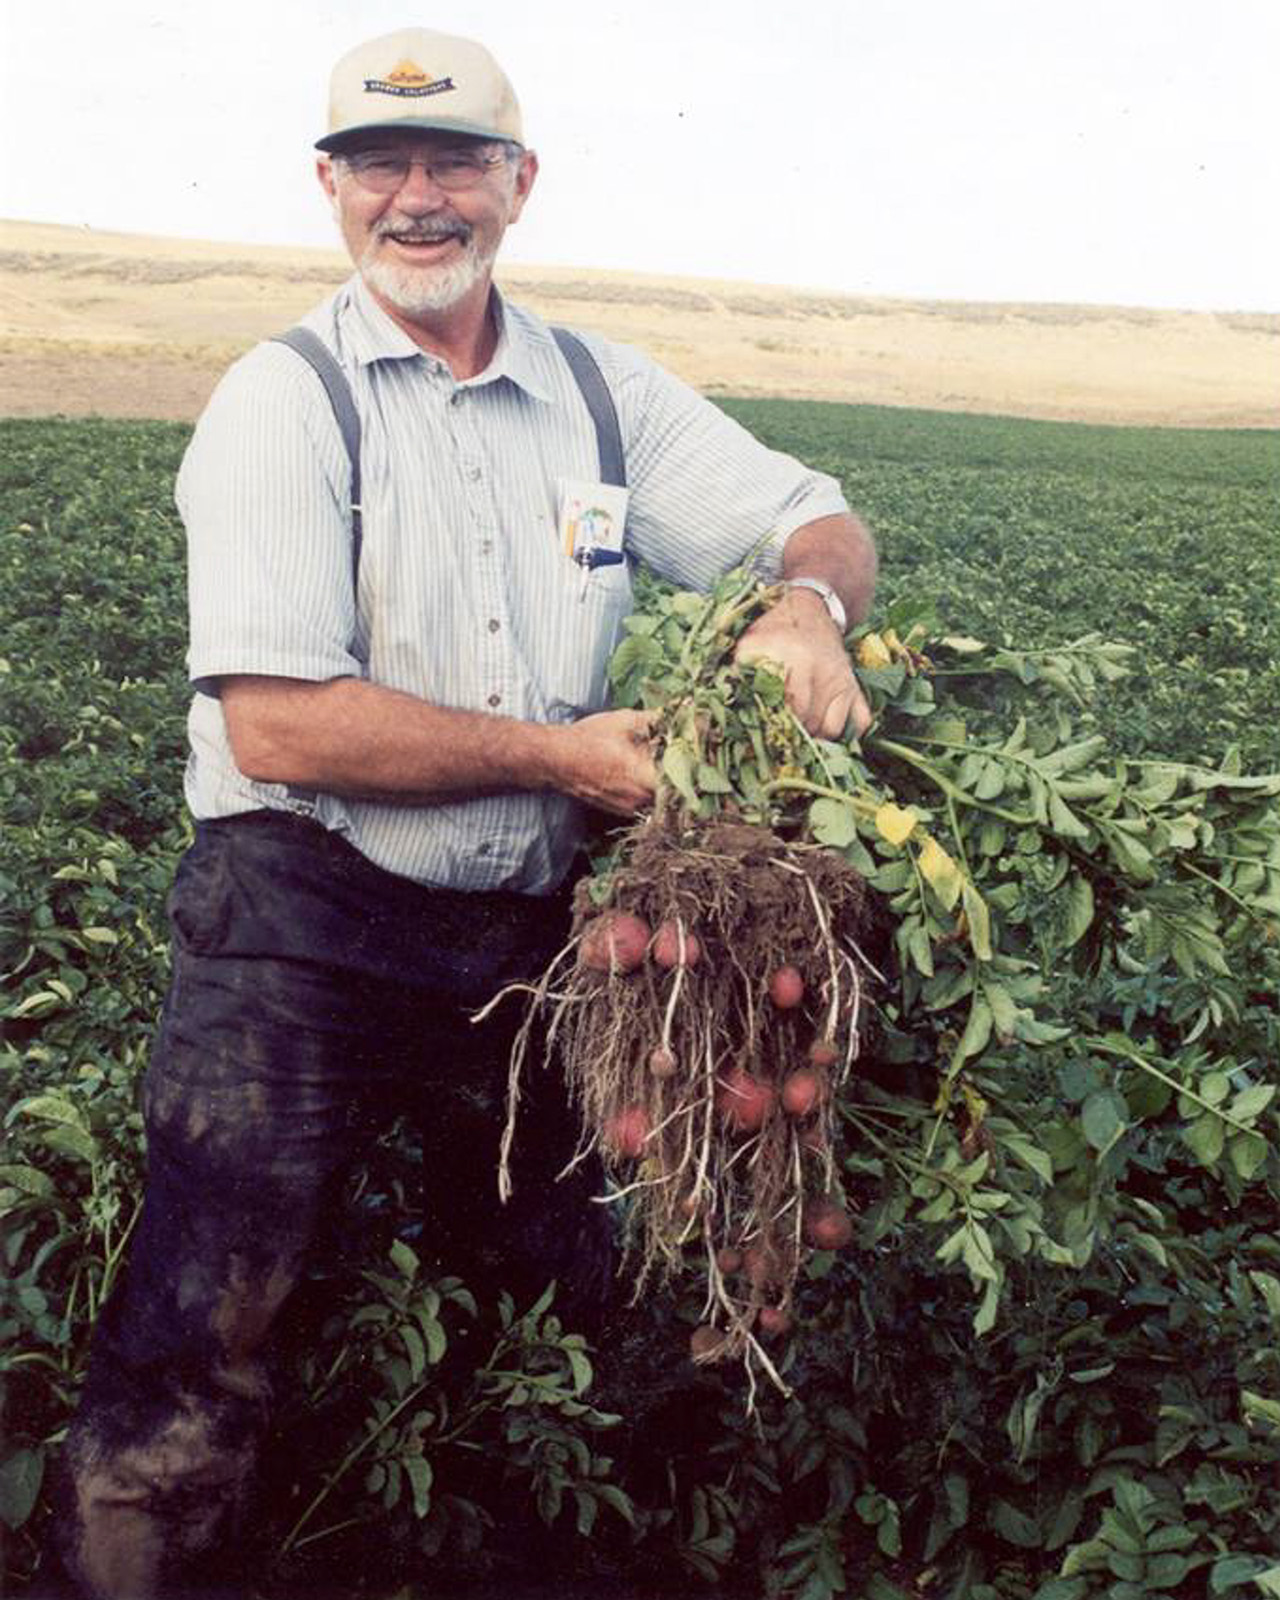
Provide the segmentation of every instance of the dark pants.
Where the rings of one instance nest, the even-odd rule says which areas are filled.
[[[272,1332],[322,1233],[327,1207],[375,1128],[404,1113],[419,1121],[424,1145],[424,1255],[467,1279],[480,1239],[503,1250],[505,1281],[514,1292],[535,1293],[556,1276],[570,1308],[603,1300],[611,1267],[605,1208],[586,1204],[592,1180],[553,1183],[574,1148],[569,1116],[548,1075],[517,1142],[517,1203],[504,1211],[497,1201],[496,1174],[508,1051],[522,1008],[508,1000],[481,1026],[468,1017],[507,983],[538,975],[565,939],[569,899],[429,890],[379,870],[334,834],[286,814],[262,812],[198,826],[196,842],[181,863],[170,903],[174,972],[143,1094],[149,1151],[146,1195],[125,1278],[98,1323],[86,1387],[66,1448],[67,1503],[59,1520],[64,1563],[91,1595],[131,1600],[176,1594],[188,1576],[206,1576],[215,1546],[226,1549],[245,1513],[270,1408]]]

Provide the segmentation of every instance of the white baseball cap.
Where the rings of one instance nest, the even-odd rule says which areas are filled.
[[[485,47],[471,40],[417,28],[403,29],[359,45],[342,57],[334,68],[330,84],[328,133],[316,142],[317,149],[336,152],[358,135],[382,130],[439,131],[524,143],[520,108],[510,81]]]

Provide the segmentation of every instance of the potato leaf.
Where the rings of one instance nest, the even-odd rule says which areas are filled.
[[[875,825],[881,836],[895,846],[903,844],[915,831],[918,820],[914,813],[891,802],[886,802],[879,807],[875,815]]]
[[[993,958],[990,914],[986,903],[976,887],[966,878],[962,887],[963,908],[968,922],[970,945],[979,960],[985,961]]]
[[[932,836],[927,836],[917,858],[920,870],[940,900],[944,908],[949,911],[953,909],[960,897],[964,882],[964,875],[957,863]]]
[[[989,1003],[983,995],[978,994],[973,999],[965,1029],[951,1057],[950,1069],[953,1073],[968,1060],[980,1054],[990,1040],[993,1023],[993,1014]]]
[[[699,800],[694,783],[694,763],[687,749],[681,744],[668,744],[662,755],[661,768],[663,775],[691,809],[697,811]]]
[[[1122,1097],[1113,1090],[1105,1090],[1090,1096],[1082,1107],[1081,1122],[1087,1141],[1100,1156],[1106,1153],[1126,1131],[1128,1109]]]
[[[857,816],[852,804],[827,798],[815,799],[809,809],[809,826],[814,837],[819,843],[834,849],[843,849],[857,837]]]
[[[1093,891],[1089,880],[1079,873],[1075,873],[1069,878],[1066,888],[1066,912],[1063,929],[1063,947],[1069,949],[1080,940],[1092,925],[1095,908]]]

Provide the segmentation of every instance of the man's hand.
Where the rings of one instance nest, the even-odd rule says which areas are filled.
[[[620,710],[591,714],[570,725],[544,730],[554,742],[554,775],[550,786],[613,814],[630,817],[653,801],[658,775],[650,746],[651,718],[647,712]]]
[[[820,596],[808,589],[791,589],[741,636],[734,657],[741,662],[764,658],[777,663],[784,671],[787,703],[810,734],[836,740],[843,737],[850,722],[859,737],[870,727],[871,715],[839,633]]]
[[[735,656],[740,662],[765,657],[780,665],[785,677],[787,703],[809,733],[838,741],[850,725],[859,737],[870,727],[871,715],[836,626],[819,594],[806,588],[787,589],[780,601],[741,636]],[[820,578],[839,594],[851,625],[860,622],[868,613],[874,588],[877,564],[874,544],[866,527],[851,513],[824,516],[798,528],[788,536],[782,552],[783,579]]]

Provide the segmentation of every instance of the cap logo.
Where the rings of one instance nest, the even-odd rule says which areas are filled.
[[[408,97],[419,97],[433,95],[455,89],[456,85],[450,77],[434,79],[413,61],[405,59],[399,62],[385,78],[369,78],[364,80],[364,91]]]

